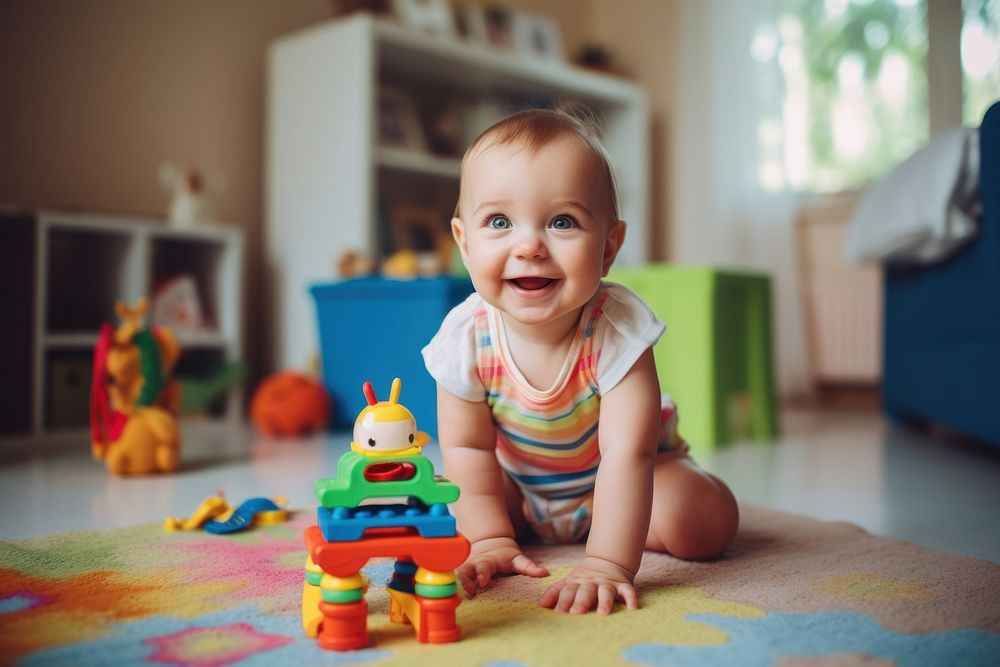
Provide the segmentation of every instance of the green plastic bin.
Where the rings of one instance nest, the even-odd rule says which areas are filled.
[[[773,440],[779,431],[772,351],[770,277],[761,273],[669,264],[654,264],[613,270],[608,279],[628,287],[644,300],[668,327],[654,351],[661,390],[671,394],[678,406],[680,434],[695,448],[710,447],[735,440]]]

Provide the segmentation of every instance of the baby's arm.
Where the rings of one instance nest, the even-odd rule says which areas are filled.
[[[438,385],[438,409],[439,439],[447,477],[459,486],[461,495],[454,507],[459,528],[472,545],[471,557],[457,570],[463,586],[470,596],[488,584],[494,574],[523,574],[535,577],[547,577],[548,571],[523,554],[515,539],[515,532],[508,514],[502,473],[494,453],[496,434],[491,412],[485,402],[468,402],[457,397]]]
[[[610,613],[616,599],[622,599],[630,610],[638,608],[637,596],[633,585],[647,537],[652,504],[653,470],[659,428],[660,394],[651,350],[647,350],[618,384],[600,398],[599,440],[602,459],[597,474],[592,522],[585,558],[567,577],[548,588],[539,600],[542,606],[565,612],[584,613],[595,608],[598,613]]]

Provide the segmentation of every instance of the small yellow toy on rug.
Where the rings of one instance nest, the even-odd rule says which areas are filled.
[[[205,499],[189,518],[168,517],[164,522],[163,527],[166,532],[189,531],[201,529],[214,534],[225,534],[239,531],[251,525],[270,525],[288,521],[289,513],[284,507],[288,498],[281,496],[273,498],[256,497],[248,499],[238,506],[230,506],[224,497],[224,493],[220,490],[216,495]]]
[[[180,347],[174,334],[168,329],[161,327],[143,327],[142,320],[148,308],[148,301],[142,297],[132,309],[123,302],[117,302],[115,308],[122,323],[114,330],[108,323],[102,327],[95,350],[91,391],[91,431],[92,453],[95,460],[103,461],[110,472],[121,475],[173,472],[179,467],[181,446],[177,417],[180,400],[180,384],[171,376],[180,354]]]

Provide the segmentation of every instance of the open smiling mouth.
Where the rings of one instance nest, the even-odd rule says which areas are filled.
[[[555,279],[542,277],[521,277],[512,279],[508,281],[518,288],[525,291],[535,291],[542,290],[556,282]]]

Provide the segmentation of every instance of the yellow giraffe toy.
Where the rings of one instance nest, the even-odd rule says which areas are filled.
[[[104,461],[108,470],[119,475],[173,472],[179,466],[181,445],[176,415],[180,404],[180,385],[170,377],[181,351],[174,334],[166,328],[145,328],[141,323],[149,304],[143,297],[132,309],[123,302],[116,302],[116,312],[122,322],[114,331],[107,323],[102,328],[95,351],[91,400],[92,454],[96,460]]]

